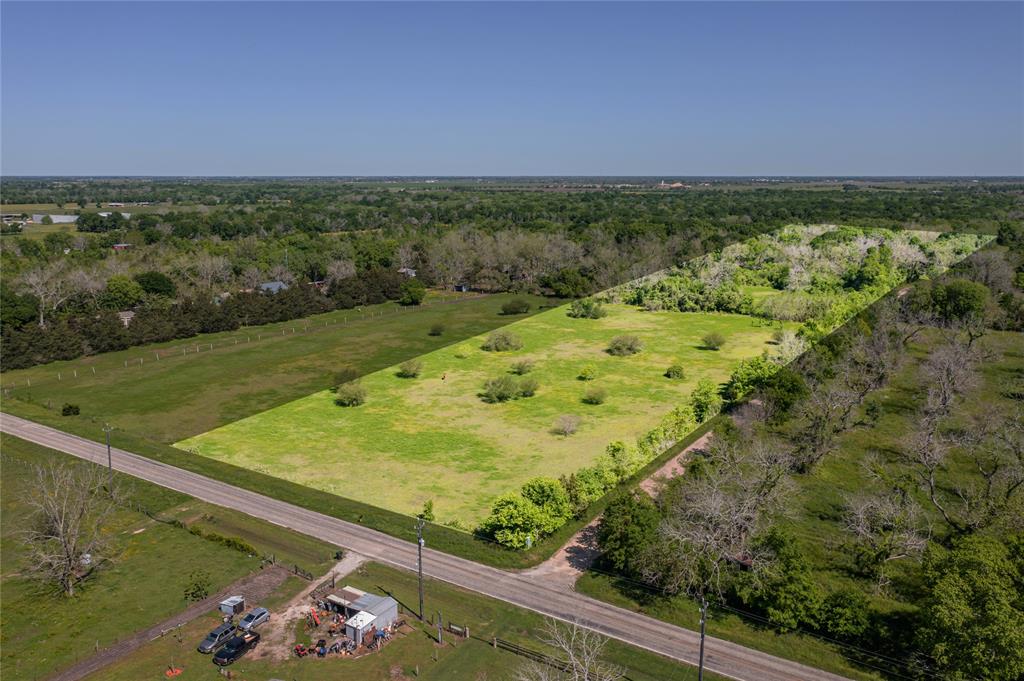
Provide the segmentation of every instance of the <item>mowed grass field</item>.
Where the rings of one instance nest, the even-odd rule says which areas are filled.
[[[344,366],[368,373],[507,323],[509,318],[500,315],[501,307],[512,295],[481,296],[449,294],[443,298],[433,293],[422,307],[402,308],[393,302],[354,310],[339,310],[309,318],[157,344],[3,373],[0,383],[6,389],[4,409],[18,413],[18,402],[30,401],[59,410],[64,403],[79,404],[83,419],[94,419],[163,443],[174,442],[271,408],[327,387],[334,373]],[[535,309],[552,301],[526,296]],[[441,336],[427,335],[434,323],[444,325]]]
[[[332,391],[324,390],[176,444],[183,449],[398,512],[415,513],[432,499],[439,522],[458,521],[469,528],[485,517],[494,498],[533,477],[565,475],[593,462],[613,440],[631,441],[656,426],[662,417],[686,398],[701,378],[722,382],[740,360],[762,354],[776,329],[747,316],[709,313],[645,312],[625,305],[607,305],[608,315],[598,320],[569,318],[565,306],[547,311],[504,327],[522,340],[523,348],[508,352],[482,351],[485,335],[421,356],[422,372],[418,378],[399,378],[396,366],[378,371],[361,380],[369,395],[364,406],[344,408],[334,405]],[[512,363],[521,359],[535,362],[529,376],[540,382],[535,396],[498,404],[485,404],[478,395],[486,379],[508,374]],[[645,348],[637,355],[616,358],[605,351],[610,339],[627,333],[641,338]],[[553,433],[554,421],[566,414],[580,417],[578,433],[567,437]],[[728,340],[718,352],[704,348],[701,339],[708,332],[719,332]],[[584,404],[581,397],[593,385],[608,392],[604,404]],[[684,380],[664,378],[665,369],[678,362],[688,371]],[[598,376],[590,382],[577,379],[581,370],[590,364]]]

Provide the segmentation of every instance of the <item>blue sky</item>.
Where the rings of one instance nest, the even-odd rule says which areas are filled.
[[[178,3],[8,2],[2,2],[2,113],[0,169],[4,174],[381,175],[633,174],[638,175],[1024,175],[1024,3],[1009,3],[476,3]]]

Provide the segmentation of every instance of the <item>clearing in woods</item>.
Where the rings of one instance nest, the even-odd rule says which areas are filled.
[[[486,334],[421,356],[422,370],[417,378],[401,378],[394,366],[363,377],[367,402],[359,407],[336,407],[333,393],[326,389],[176,444],[187,450],[402,513],[416,513],[432,499],[439,522],[457,521],[466,527],[476,525],[486,514],[493,499],[533,477],[566,475],[592,463],[613,440],[631,441],[650,430],[704,378],[723,382],[740,360],[762,354],[777,327],[748,316],[714,313],[646,312],[630,306],[609,303],[607,316],[599,320],[569,318],[566,307],[551,309],[503,328],[521,338],[522,349],[503,352],[483,351]],[[494,404],[483,403],[479,394],[486,380],[503,376],[521,380],[510,372],[513,362],[530,359],[535,365],[528,375],[539,383],[535,396]],[[645,347],[639,354],[622,357],[605,352],[610,340],[624,334],[639,336]],[[561,414],[580,417],[578,432],[567,437],[552,431]],[[704,349],[701,338],[714,331],[728,339],[719,351]],[[607,391],[604,404],[585,404],[582,397],[593,386]],[[680,381],[663,376],[671,364],[683,364],[687,376]],[[596,370],[594,380],[579,380],[580,371],[589,366]]]

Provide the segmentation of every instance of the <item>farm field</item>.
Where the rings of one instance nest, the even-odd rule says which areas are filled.
[[[430,579],[425,587],[427,611],[442,612],[444,619],[470,628],[473,637],[454,646],[449,642],[439,648],[432,638],[429,625],[421,629],[410,615],[404,617],[416,627],[413,633],[395,639],[380,652],[355,659],[332,656],[325,659],[292,657],[285,661],[257,659],[260,649],[230,667],[242,679],[284,678],[299,681],[359,681],[395,678],[411,678],[441,681],[456,679],[504,679],[525,660],[519,656],[490,647],[490,637],[495,636],[549,654],[554,653],[531,635],[544,624],[540,615]],[[88,677],[86,681],[133,681],[160,676],[171,660],[184,671],[177,679],[211,681],[220,678],[209,657],[194,652],[195,645],[219,620],[212,615],[198,620],[182,629],[182,644],[170,635],[146,645],[131,657]],[[628,678],[634,681],[685,681],[698,678],[696,669],[611,640],[605,649],[605,659],[626,669]],[[344,579],[344,583],[375,593],[388,592],[401,603],[412,604],[418,598],[415,574],[370,562]],[[279,601],[284,602],[297,590],[287,583],[281,587]],[[704,678],[716,681],[725,678],[706,673]]]
[[[704,378],[721,383],[740,360],[762,354],[777,327],[744,315],[711,313],[645,312],[631,306],[610,304],[607,316],[598,320],[569,318],[563,306],[504,327],[522,340],[522,349],[504,352],[482,351],[485,335],[421,356],[422,372],[417,378],[400,378],[393,366],[363,378],[368,397],[364,406],[345,408],[335,406],[332,391],[324,390],[176,444],[186,450],[403,513],[417,513],[426,501],[433,501],[438,521],[473,526],[485,516],[493,499],[533,477],[565,475],[593,462],[613,440],[630,441],[651,429]],[[508,374],[513,361],[532,360],[531,376],[540,384],[535,396],[497,404],[485,404],[478,395],[485,380]],[[612,338],[623,334],[635,335],[645,344],[641,353],[621,358],[604,351]],[[565,413],[580,417],[579,431],[568,437],[551,432],[555,421]],[[604,404],[583,404],[583,394],[593,385],[608,391]],[[701,338],[714,331],[728,339],[719,351],[703,348]],[[687,368],[685,380],[672,380],[663,375],[676,362]],[[585,382],[577,378],[587,365],[596,369],[596,379]]]
[[[503,294],[488,296],[429,296],[425,306],[411,309],[388,303],[351,310],[339,310],[309,318],[161,343],[4,373],[0,385],[10,390],[4,407],[17,413],[20,401],[30,401],[58,409],[65,403],[79,404],[83,417],[96,419],[161,442],[174,442],[273,407],[326,387],[335,371],[347,365],[361,372],[369,372],[502,325],[510,318],[499,315],[502,305],[514,296]],[[529,300],[535,308],[550,301],[538,297],[515,296]],[[434,323],[445,326],[442,336],[427,335]]]

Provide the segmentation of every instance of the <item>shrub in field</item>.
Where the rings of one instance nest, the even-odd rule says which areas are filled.
[[[762,356],[741,361],[731,375],[729,380],[722,389],[722,395],[725,400],[731,402],[736,402],[751,392],[765,387],[779,369],[779,365]]]
[[[570,499],[565,489],[558,480],[551,478],[538,477],[530,480],[523,484],[521,491],[523,497],[534,504],[541,512],[541,521],[539,529],[542,534],[550,534],[566,523],[571,515]]]
[[[599,302],[593,299],[578,299],[571,303],[567,314],[569,317],[576,318],[598,319],[606,316],[607,312]]]
[[[411,359],[400,364],[397,376],[404,378],[414,378],[418,377],[422,370],[422,361],[415,359]]]
[[[582,398],[582,401],[587,404],[594,405],[599,405],[604,403],[607,396],[607,392],[603,387],[597,386],[592,386],[586,390]]]
[[[525,360],[525,359],[513,363],[510,368],[511,373],[518,375],[524,375],[530,372],[534,367],[534,362],[531,360]]]
[[[504,303],[501,308],[501,315],[518,315],[527,313],[530,308],[530,304],[528,301],[521,299],[514,299]]]
[[[592,364],[585,364],[576,378],[582,381],[593,381],[597,376],[597,367]]]
[[[631,335],[621,335],[612,339],[607,349],[608,353],[614,356],[627,356],[639,353],[643,348],[642,342],[637,336]]]
[[[512,378],[508,376],[500,376],[486,381],[480,394],[481,399],[485,402],[490,403],[499,403],[514,399],[518,396],[519,390],[518,383]]]
[[[460,359],[465,359],[471,356],[473,349],[469,344],[461,344],[456,348],[455,352],[455,356]]]
[[[518,397],[530,397],[534,396],[539,386],[539,384],[537,380],[531,377],[521,379],[518,383]]]
[[[416,516],[429,522],[434,522],[436,518],[434,511],[434,507],[433,500],[427,500],[424,504],[422,511]]]
[[[61,413],[63,416],[80,415],[80,408],[77,404],[65,403],[62,408]]]
[[[353,381],[341,385],[336,389],[335,404],[344,407],[352,407],[361,405],[365,402],[367,391],[358,381]]]
[[[494,503],[490,515],[482,524],[482,530],[500,544],[508,548],[523,549],[540,536],[540,529],[544,523],[543,513],[533,502],[518,493],[511,493],[500,496]]]
[[[723,334],[716,332],[712,332],[704,335],[702,338],[703,347],[712,350],[718,350],[725,344],[726,340]]]
[[[337,371],[333,377],[332,388],[336,389],[341,385],[355,380],[359,378],[359,372],[350,367],[344,367]]]
[[[672,364],[666,371],[664,375],[665,377],[678,380],[685,379],[685,368],[680,364]]]
[[[436,323],[431,326],[429,330],[428,335],[436,337],[442,335],[445,329],[444,325],[440,323]]]
[[[691,394],[690,400],[694,415],[698,423],[703,423],[713,417],[720,411],[722,404],[722,399],[717,385],[709,379],[701,379]]]
[[[521,348],[523,344],[521,339],[511,332],[504,330],[499,330],[490,334],[481,348],[486,351],[497,352],[516,350]]]
[[[558,417],[553,425],[552,432],[558,435],[567,436],[574,434],[577,431],[581,421],[579,416],[566,414]]]
[[[201,601],[209,597],[212,580],[208,572],[201,569],[190,572],[189,581],[184,590],[184,597],[186,601],[193,602]]]

